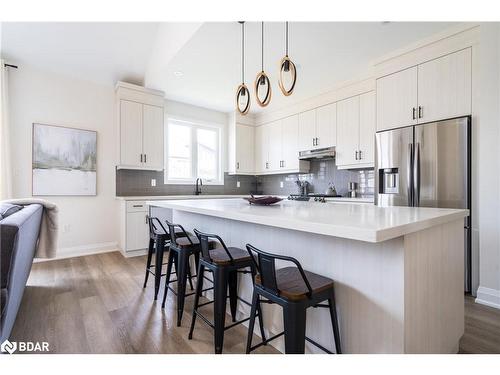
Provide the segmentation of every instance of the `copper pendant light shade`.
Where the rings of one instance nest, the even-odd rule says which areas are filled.
[[[246,115],[250,108],[250,93],[247,87],[244,82],[244,61],[245,59],[244,50],[245,28],[244,21],[239,21],[242,27],[242,83],[238,87],[236,93],[236,107],[238,111],[241,115]]]
[[[285,96],[289,96],[292,94],[295,87],[297,76],[296,66],[295,65],[288,55],[288,22],[286,22],[286,28],[285,32],[286,38],[286,52],[284,58],[280,61],[279,72],[279,82],[278,82],[280,89]],[[287,73],[289,76],[289,82],[285,84],[285,76]]]
[[[256,100],[259,106],[266,107],[270,103],[272,91],[270,81],[268,77],[264,71],[264,22],[262,22],[261,25],[261,72],[257,74],[257,76],[254,84]]]

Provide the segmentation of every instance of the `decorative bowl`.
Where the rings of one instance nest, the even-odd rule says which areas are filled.
[[[260,205],[265,205],[265,206],[274,204],[279,202],[283,200],[284,199],[274,196],[268,196],[258,197],[250,196],[252,197],[248,197],[242,198],[247,201],[251,204]]]

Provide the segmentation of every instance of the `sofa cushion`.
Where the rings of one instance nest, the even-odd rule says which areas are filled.
[[[7,217],[23,208],[23,206],[7,203],[0,203],[0,220]]]

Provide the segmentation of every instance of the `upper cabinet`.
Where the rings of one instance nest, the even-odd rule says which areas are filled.
[[[337,116],[337,103],[333,103],[328,105],[304,112],[298,115],[298,119],[299,151],[305,151],[322,148],[332,147],[336,145],[337,137],[337,126],[336,122]]]
[[[456,117],[471,114],[471,80],[472,76],[471,71],[471,47],[463,50],[425,63],[418,66],[418,122],[422,123]]]
[[[377,79],[377,131],[446,119],[471,114],[471,82],[472,78],[471,67],[471,47],[424,63],[414,67]]]
[[[116,88],[117,124],[119,143],[118,160],[117,167],[124,169],[134,169],[163,170],[164,130],[164,102],[163,93],[134,85],[120,82]]]
[[[256,174],[296,173],[308,172],[310,163],[307,161],[299,160],[299,115],[294,115],[286,118],[262,125],[256,128],[256,151],[255,166]]]
[[[374,159],[375,115],[375,93],[373,91],[337,102],[337,133],[336,164],[339,169],[360,168],[366,168],[373,167]]]
[[[229,126],[229,174],[251,175],[255,174],[255,126],[237,123],[231,123]]]

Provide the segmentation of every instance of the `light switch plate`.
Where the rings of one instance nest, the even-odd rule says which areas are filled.
[[[240,180],[239,182],[238,180],[236,185],[238,185],[235,187],[240,188]]]
[[[151,186],[154,187],[156,186],[156,179],[151,179]]]
[[[280,188],[283,188],[284,186],[284,182],[282,181],[280,181]]]

